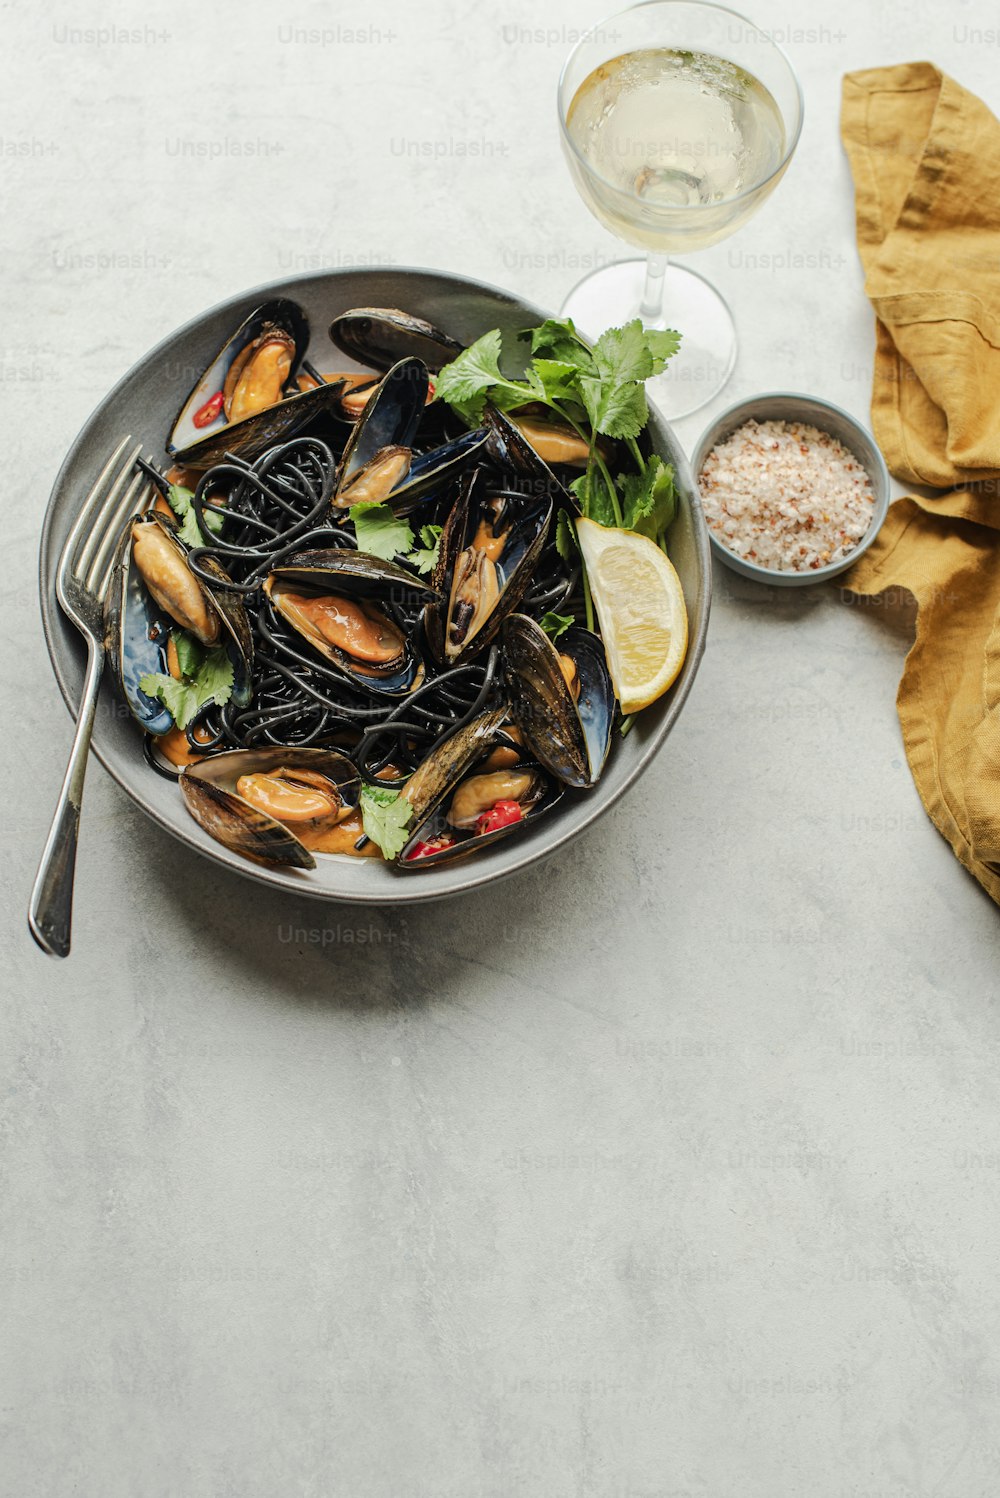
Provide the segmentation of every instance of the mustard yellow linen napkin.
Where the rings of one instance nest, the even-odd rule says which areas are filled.
[[[933,487],[966,485],[932,499],[908,498],[895,503],[872,549],[845,575],[848,588],[867,597],[900,587],[915,595],[918,607],[916,640],[907,658],[896,701],[906,750],[919,793],[932,820],[993,899],[1000,903],[1000,484],[1000,283],[1000,122],[973,96],[927,62],[850,74],[844,79],[842,133],[855,182],[858,243],[878,322],[872,409],[873,428],[891,470],[903,479]]]
[[[868,293],[878,320],[872,415],[874,432],[891,471],[903,480],[943,489],[1000,473],[1000,123],[981,101],[927,62],[850,73],[844,78],[841,129],[855,184],[857,233]]]

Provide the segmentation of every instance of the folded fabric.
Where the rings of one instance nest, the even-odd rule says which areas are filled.
[[[872,404],[873,429],[891,471],[902,480],[940,488],[1000,476],[1000,146],[1000,123],[981,101],[928,62],[851,73],[844,78],[841,129],[855,184],[858,245],[866,276],[866,290],[877,316],[877,348]]]
[[[1000,904],[1000,531],[1000,511],[990,525],[964,519],[976,497],[960,492],[931,500],[908,498],[894,504],[874,546],[845,576],[849,589],[870,597],[903,587],[916,597],[918,608],[916,640],[907,658],[896,700],[907,757],[919,792],[930,817],[962,862]]]
[[[896,701],[906,750],[918,791],[932,820],[993,899],[1000,903],[1000,502],[1000,269],[1000,122],[972,95],[927,62],[851,74],[844,79],[842,133],[855,182],[858,243],[878,327],[872,406],[873,428],[891,471],[905,480],[937,488],[960,485],[945,495],[897,500],[874,544],[844,578],[850,590],[869,597],[902,587],[918,604],[916,640],[907,658]]]

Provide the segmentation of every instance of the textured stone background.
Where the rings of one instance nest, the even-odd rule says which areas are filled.
[[[30,945],[22,913],[70,739],[37,622],[35,561],[40,520],[62,452],[101,395],[155,339],[228,293],[296,270],[390,261],[464,270],[555,307],[580,270],[619,252],[575,197],[559,156],[552,95],[563,53],[603,6],[382,2],[378,7],[175,4],[141,14],[61,2],[8,13],[1,131],[8,188],[0,228],[9,291],[2,332],[5,474],[3,921],[5,928],[1,1490],[24,1498],[821,1498],[975,1498],[1000,1491],[996,1246],[999,1218],[997,915],[924,818],[902,755],[893,702],[907,634],[880,611],[847,606],[834,589],[780,596],[719,573],[708,654],[681,724],[639,790],[562,856],[489,894],[396,916],[276,897],[199,860],[148,824],[95,764],[88,787],[72,960],[55,966]],[[755,19],[785,35],[808,96],[799,156],[775,197],[738,238],[699,258],[732,299],[744,340],[739,371],[723,399],[773,386],[812,390],[866,415],[873,330],[853,245],[851,188],[836,129],[843,70],[930,56],[996,106],[998,48],[987,6],[913,0],[816,7],[757,0]],[[681,427],[690,444],[713,412]]]

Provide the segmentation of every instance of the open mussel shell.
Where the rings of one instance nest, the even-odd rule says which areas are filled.
[[[508,733],[509,712],[505,705],[488,711],[453,734],[430,753],[409,779],[403,793],[413,808],[410,835],[396,866],[409,873],[474,853],[524,829],[556,804],[563,794],[562,787]],[[494,781],[499,799],[516,783],[525,797],[521,819],[490,831],[478,832],[471,826],[457,826],[448,818],[455,815],[456,795],[463,787],[471,791],[486,783],[478,779],[486,774]],[[510,763],[503,769],[492,768],[489,761],[499,749]],[[427,853],[419,850],[443,837],[454,839],[449,845]],[[485,798],[481,809],[488,811],[489,796]]]
[[[474,463],[484,449],[488,436],[486,428],[465,432],[452,440],[428,452],[413,454],[407,474],[391,490],[386,501],[395,514],[405,516],[412,512],[418,504],[436,494]]]
[[[425,412],[429,381],[426,363],[416,357],[398,361],[384,376],[364,408],[345,447],[332,504],[337,513],[359,502],[387,503],[398,516],[410,513],[420,502],[438,492],[470,465],[484,448],[489,436],[485,428],[464,432],[429,451],[414,453],[412,444]]]
[[[492,643],[505,617],[516,608],[529,584],[547,537],[553,507],[548,497],[526,497],[516,493],[491,491],[485,480],[485,470],[477,468],[463,479],[459,495],[443,529],[433,582],[443,595],[441,602],[425,609],[424,622],[427,639],[438,663],[451,667],[465,664]]]
[[[131,566],[131,531],[136,515],[124,527],[115,555],[104,611],[105,641],[112,669],[132,716],[145,731],[154,735],[164,734],[174,727],[173,716],[159,701],[146,695],[138,684],[144,676],[167,672],[167,644],[172,623],[151,597],[137,569]]]
[[[492,461],[502,473],[505,485],[531,496],[549,498],[554,505],[575,514],[581,514],[580,506],[575,497],[539,455],[509,416],[487,400],[484,408],[482,421],[489,434],[483,454]]]
[[[391,601],[404,602],[440,599],[440,593],[431,583],[396,564],[371,555],[346,548],[305,550],[286,558],[272,569],[272,576],[294,580],[354,596],[383,596]]]
[[[608,754],[616,708],[616,700],[600,638],[586,629],[570,628],[554,643],[535,620],[523,614],[510,615],[502,626],[506,680],[511,699],[511,714],[526,743],[544,766],[570,787],[589,788],[598,781]],[[573,664],[568,672],[561,657]]]
[[[361,363],[379,370],[388,370],[400,360],[412,357],[419,358],[431,371],[437,371],[464,350],[464,345],[442,332],[431,324],[402,310],[390,308],[355,308],[340,314],[330,325],[329,336],[337,347]]]
[[[239,796],[236,785],[244,775],[271,774],[280,769],[307,771],[324,777],[334,785],[341,809],[331,803],[331,820],[348,814],[358,806],[361,786],[357,769],[346,756],[331,750],[309,748],[273,747],[259,750],[237,750],[214,755],[184,769],[178,780],[188,811],[209,835],[231,850],[255,862],[308,869],[315,867],[315,858],[289,825]]]
[[[396,606],[439,596],[434,589],[413,574],[396,565],[362,553],[346,550],[318,550],[299,552],[272,569],[263,588],[273,608],[317,654],[364,688],[391,696],[403,696],[420,684],[424,675],[423,663],[396,611]],[[398,643],[398,650],[381,660],[364,660],[328,639],[310,616],[310,606],[329,598],[342,598],[370,606],[377,632]]]
[[[344,383],[324,384],[303,393],[296,393],[296,379],[309,343],[309,326],[303,310],[290,300],[280,299],[262,305],[247,317],[202,375],[183,404],[173,424],[166,445],[166,452],[178,463],[201,471],[218,461],[228,452],[251,461],[271,444],[290,436],[321,413],[337,408]],[[253,400],[267,400],[267,405],[235,420],[225,411],[241,381],[250,382],[255,357],[265,365],[255,383]]]
[[[202,558],[201,566],[218,581],[211,587],[190,568],[187,549],[177,536],[172,522],[160,512],[151,510],[128,519],[118,544],[104,610],[105,638],[113,668],[130,711],[145,731],[158,736],[174,727],[172,715],[156,700],[142,692],[139,683],[143,676],[167,671],[167,646],[171,629],[182,627],[152,595],[133,556],[133,531],[136,526],[157,526],[164,539],[165,551],[171,565],[185,569],[201,596],[208,614],[219,621],[219,642],[225,645],[234,669],[232,700],[241,707],[249,702],[252,691],[253,637],[245,610],[238,596],[227,589],[228,575],[211,557]]]
[[[355,501],[350,492],[361,476],[389,450],[410,450],[425,406],[429,383],[427,368],[420,359],[404,359],[395,364],[384,376],[359,417],[344,450],[333,502],[334,509],[345,509]]]

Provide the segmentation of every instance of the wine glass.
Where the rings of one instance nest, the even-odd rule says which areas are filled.
[[[681,348],[663,374],[648,382],[649,393],[667,417],[679,417],[701,408],[721,390],[733,370],[737,348],[736,330],[726,301],[701,274],[667,261],[668,253],[706,248],[736,231],[772,192],[787,168],[801,133],[803,106],[800,84],[782,50],[741,14],[704,0],[644,0],[597,25],[577,42],[564,64],[557,91],[563,149],[575,184],[588,208],[612,233],[647,252],[647,260],[628,259],[595,269],[572,289],[561,311],[590,339],[637,316],[650,328],[675,327],[682,335]]]

